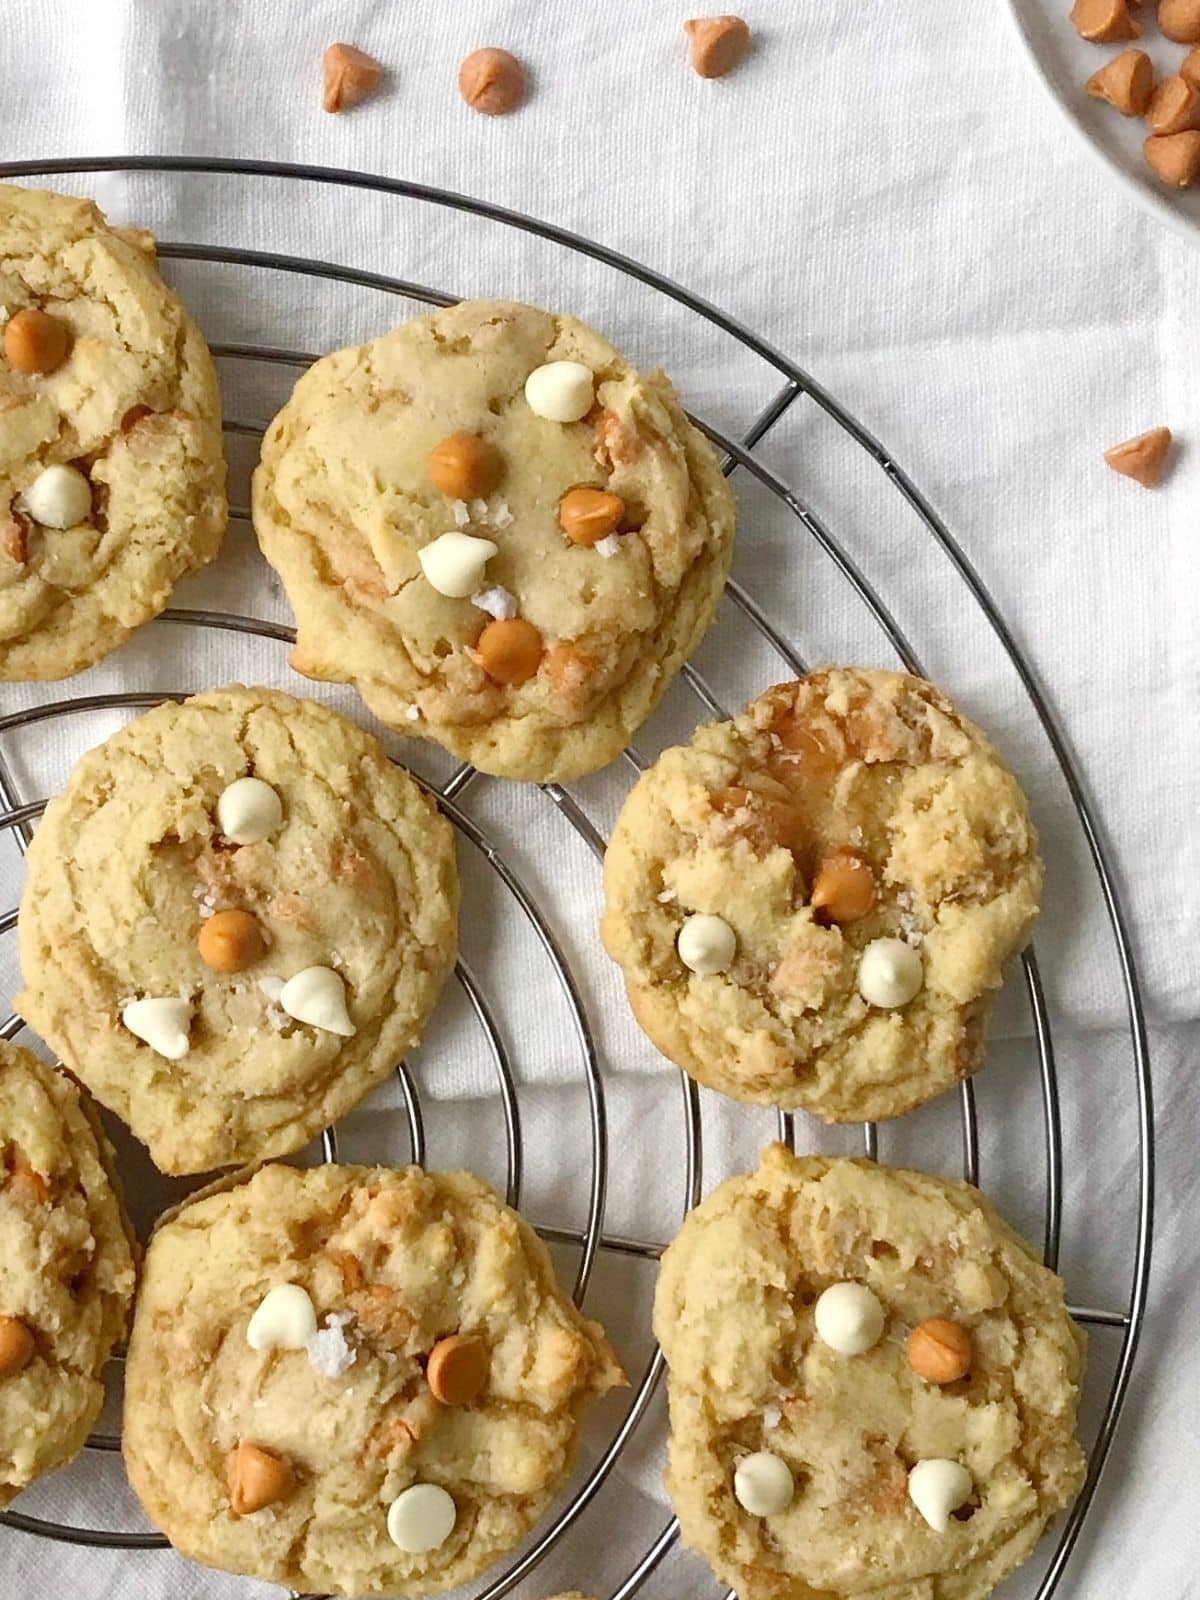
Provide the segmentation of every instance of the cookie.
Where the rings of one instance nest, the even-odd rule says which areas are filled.
[[[976,1069],[982,1059],[986,1013],[1006,959],[1026,942],[1037,911],[1043,871],[1022,791],[984,735],[927,682],[897,673],[835,668],[768,690],[733,721],[701,727],[689,746],[667,750],[632,789],[613,832],[605,860],[602,941],[623,970],[634,1014],[657,1047],[699,1081],[744,1101],[810,1110],[830,1122],[896,1117],[943,1091]]]
[[[212,360],[198,329],[156,271],[153,237],[146,232],[110,228],[94,205],[84,200],[0,185],[0,415],[0,680],[56,679],[83,670],[123,643],[135,628],[164,610],[176,581],[216,557],[227,520],[219,396]]]
[[[211,1565],[310,1593],[417,1595],[440,1592],[475,1577],[519,1541],[540,1517],[573,1465],[580,1416],[591,1401],[625,1379],[600,1326],[579,1316],[557,1285],[548,1252],[529,1226],[471,1174],[333,1166],[301,1170],[271,1165],[230,1190],[186,1205],[159,1230],[149,1246],[127,1364],[123,1445],[129,1477],[148,1515],[182,1553]]]
[[[802,1600],[868,1594],[881,1600],[939,1596],[978,1600],[1028,1556],[1051,1518],[1071,1504],[1083,1481],[1086,1463],[1074,1435],[1084,1341],[1065,1309],[1062,1283],[970,1185],[848,1159],[798,1158],[779,1144],[765,1150],[758,1172],[724,1182],[691,1213],[663,1258],[653,1318],[669,1369],[670,1447],[666,1483],[685,1541],[742,1600]]]
[[[105,1401],[101,1375],[115,1342],[123,1336],[135,1279],[131,1236],[110,1176],[112,1152],[76,1085],[25,1050],[0,1040],[0,1507],[35,1478],[72,1460],[81,1449]]]
[[[333,711],[274,691],[234,687],[155,708],[82,757],[62,794],[48,805],[30,848],[18,926],[24,987],[14,1004],[93,1093],[126,1121],[164,1172],[190,1173],[294,1151],[344,1113],[393,1070],[419,1036],[454,959],[458,888],[451,828],[408,775],[389,761],[377,741]]]
[[[352,681],[376,715],[403,733],[427,736],[488,773],[540,781],[566,781],[610,762],[642,723],[711,622],[729,567],[734,527],[733,501],[712,450],[684,415],[663,374],[639,375],[599,335],[575,319],[505,302],[468,302],[411,322],[364,346],[333,353],[310,368],[266,433],[252,493],[255,527],[263,552],[282,578],[298,620],[292,666],[311,677]]]

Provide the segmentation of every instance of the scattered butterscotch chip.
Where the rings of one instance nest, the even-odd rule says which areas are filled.
[[[28,530],[26,524],[14,514],[0,520],[0,556],[19,565],[26,561],[28,553]]]
[[[494,47],[483,47],[466,56],[460,66],[458,80],[461,96],[474,110],[490,116],[504,115],[514,111],[524,100],[526,89],[526,74],[522,63],[508,51]]]
[[[154,415],[152,408],[144,404],[136,404],[123,414],[120,424],[120,432],[124,434],[129,433],[142,421],[148,417]]]
[[[1144,142],[1143,153],[1145,161],[1162,181],[1173,187],[1188,188],[1200,184],[1200,131],[1192,130],[1170,135],[1152,135]]]
[[[5,1187],[15,1196],[31,1204],[40,1205],[47,1203],[50,1197],[50,1187],[45,1177],[36,1171],[20,1147],[14,1147],[10,1157],[9,1172]]]
[[[457,1334],[441,1339],[431,1350],[427,1365],[427,1378],[431,1392],[443,1404],[454,1406],[469,1406],[481,1393],[488,1378],[490,1363],[487,1347],[481,1339],[468,1335]]]
[[[920,1323],[911,1331],[907,1343],[907,1356],[912,1370],[926,1382],[939,1385],[956,1382],[970,1371],[972,1352],[969,1332],[956,1322],[942,1318],[932,1318]]]
[[[847,848],[835,851],[820,862],[814,880],[809,900],[818,919],[840,925],[859,920],[867,915],[875,905],[876,883],[871,867],[857,852]]]
[[[559,522],[570,541],[575,544],[589,546],[594,545],[617,529],[625,513],[624,499],[614,493],[590,487],[581,486],[569,490],[559,504]]]
[[[495,449],[479,435],[468,432],[458,432],[445,438],[430,452],[427,464],[430,477],[437,489],[449,498],[457,500],[468,500],[485,497],[495,485],[499,475],[499,461]]]
[[[287,1464],[275,1453],[256,1445],[242,1443],[230,1452],[227,1461],[227,1479],[231,1510],[238,1516],[249,1515],[283,1498],[291,1490],[293,1475]]]
[[[245,970],[264,955],[266,943],[261,926],[253,915],[241,909],[219,910],[201,924],[197,940],[198,951],[202,959],[212,970],[223,973],[236,973]]]
[[[1156,135],[1170,135],[1192,130],[1200,130],[1200,92],[1181,76],[1171,76],[1162,80],[1154,92],[1146,112],[1146,121]]]
[[[476,656],[485,673],[495,681],[511,685],[520,685],[537,674],[544,650],[543,640],[537,629],[522,617],[494,620],[484,628],[476,644]]]
[[[14,370],[26,376],[51,374],[59,368],[67,358],[72,342],[70,327],[60,319],[38,309],[24,309],[15,313],[4,326],[4,354]]]
[[[1200,44],[1190,51],[1180,67],[1180,75],[1194,87],[1200,89]]]
[[[1172,431],[1166,427],[1160,427],[1105,451],[1105,460],[1114,470],[1148,488],[1156,486],[1161,480],[1167,455],[1172,442]]]
[[[684,27],[690,39],[691,63],[696,73],[706,79],[722,77],[738,65],[747,52],[750,42],[750,30],[745,21],[738,16],[726,14],[709,18],[692,19],[685,22]]]
[[[10,1316],[0,1316],[0,1378],[8,1377],[22,1370],[32,1359],[35,1349],[33,1336],[25,1324],[17,1318]]]
[[[326,112],[337,113],[358,105],[375,91],[382,79],[383,69],[380,63],[362,50],[343,42],[336,42],[328,46],[324,54],[324,84],[323,107]]]
[[[1158,13],[1159,28],[1166,37],[1176,42],[1190,44],[1200,43],[1200,0],[1159,0]]]
[[[1149,56],[1143,50],[1129,49],[1116,56],[1088,79],[1085,87],[1089,96],[1105,100],[1123,115],[1128,117],[1145,115],[1154,91],[1154,68]]]
[[[1141,24],[1129,14],[1128,0],[1075,0],[1071,15],[1071,21],[1081,36],[1091,42],[1104,43],[1133,40],[1141,37],[1143,30]]]

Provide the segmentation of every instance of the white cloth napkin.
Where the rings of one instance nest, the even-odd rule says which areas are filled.
[[[417,179],[544,217],[632,255],[681,281],[805,365],[887,444],[944,516],[989,585],[1077,751],[1106,836],[1110,838],[1153,1017],[1161,1095],[1174,1114],[1164,1157],[1163,1281],[1179,1273],[1148,1340],[1134,1409],[1064,1593],[1185,1594],[1194,1567],[1196,1451],[1178,1398],[1196,1392],[1197,1364],[1183,1335],[1195,1314],[1195,1245],[1175,1196],[1191,1192],[1184,1144],[1195,1014],[1200,254],[1134,209],[1083,157],[1027,72],[996,0],[900,7],[760,4],[749,12],[757,46],[728,80],[702,83],[688,69],[678,6],[637,0],[546,6],[355,0],[7,0],[0,43],[0,157],[165,153],[296,160]],[[1070,1291],[1076,1301],[1120,1305],[1127,1291],[1135,1146],[1119,972],[1080,826],[1022,689],[956,574],[879,468],[808,399],[799,399],[761,446],[760,457],[811,505],[882,594],[929,671],[995,736],[1029,787],[1050,867],[1037,948],[1058,1022],[1066,1093]],[[162,239],[297,253],[457,294],[507,294],[579,312],[643,363],[672,373],[689,407],[732,436],[741,435],[779,388],[778,373],[736,342],[629,277],[496,222],[362,190],[207,175],[30,180],[92,194],[120,221],[151,225]],[[594,933],[599,877],[590,853],[545,796],[482,779],[462,797],[546,911],[586,1002],[624,1160],[615,1166],[610,1227],[662,1239],[657,1183],[678,1200],[678,1088],[632,1024]],[[587,1109],[579,1104],[583,1057],[568,1004],[536,934],[470,845],[462,849],[469,910],[463,949],[494,1007],[518,1077],[527,1127],[528,1209],[540,1221],[579,1216]],[[827,558],[762,487],[735,473],[742,516],[736,575],[806,659],[897,663],[883,636]],[[166,261],[210,338],[317,352],[367,337],[421,308],[374,291],[304,277]],[[108,691],[203,688],[236,677],[327,697],[361,717],[352,694],[306,685],[285,668],[285,648],[160,622],[83,678],[52,686],[2,687],[2,711]],[[431,1163],[460,1158],[503,1180],[503,1142],[484,1040],[456,989],[414,1061],[430,1124]],[[263,1590],[199,1571],[170,1556],[83,1552],[0,1530],[0,1593],[27,1580],[86,1599],[236,1600]],[[995,1059],[980,1080],[986,1181],[1018,1218],[1039,1190],[1040,1132],[1017,1114],[1033,1084],[1027,1013],[1017,981],[997,1014]],[[654,1474],[635,1450],[565,1546],[522,1592],[613,1587],[663,1512]],[[219,564],[179,589],[176,602],[289,620],[246,525],[235,523]],[[24,797],[53,792],[80,751],[120,720],[109,713],[64,716],[2,741]],[[730,602],[696,660],[724,706],[788,673]],[[516,117],[487,120],[457,98],[458,61],[480,43],[514,48],[533,69],[530,103]],[[97,1524],[137,1525],[117,1466],[93,1456],[21,1501]],[[335,37],[374,52],[390,69],[384,93],[336,119],[320,112],[320,52]],[[1100,460],[1106,445],[1167,421],[1185,441],[1170,482],[1154,495],[1111,475]],[[221,361],[227,416],[261,426],[285,396],[295,372]],[[771,1120],[706,1099],[707,1180],[746,1162]],[[952,1163],[952,1105],[931,1108],[886,1133],[882,1154],[926,1166]],[[645,1354],[645,1290],[605,1294],[600,1269],[591,1305],[618,1324],[630,1358]],[[640,752],[687,737],[699,703],[681,682],[637,741]],[[632,776],[623,764],[573,788],[606,831]],[[403,758],[435,781],[452,765],[431,747],[403,742]],[[253,439],[231,440],[234,501],[244,507]],[[3,905],[16,903],[21,865],[10,842],[0,845]],[[1116,1335],[1101,1332],[1089,1400],[1093,1422]],[[704,1582],[694,1561],[670,1568],[647,1592]],[[0,938],[0,985],[16,982],[12,935]],[[408,1135],[389,1117],[386,1155],[403,1159]]]

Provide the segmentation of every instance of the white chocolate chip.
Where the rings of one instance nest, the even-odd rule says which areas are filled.
[[[677,937],[677,950],[682,963],[698,975],[707,976],[724,972],[733,961],[737,945],[736,936],[732,928],[719,916],[697,913],[685,919]]]
[[[859,965],[857,984],[859,992],[868,1003],[886,1009],[894,1009],[905,1005],[915,997],[923,986],[923,968],[920,956],[905,941],[895,938],[880,938],[870,942],[863,951]]]
[[[506,620],[516,616],[518,607],[515,597],[506,589],[501,586],[496,586],[488,589],[479,591],[471,596],[472,604],[498,620]]]
[[[276,975],[267,974],[257,979],[257,985],[260,990],[272,1004],[278,1004],[284,985],[283,980]]]
[[[251,1348],[259,1352],[273,1349],[304,1350],[317,1331],[316,1314],[310,1297],[301,1286],[294,1284],[279,1284],[270,1290],[251,1317],[246,1330],[246,1340]]]
[[[497,553],[498,547],[493,541],[454,531],[442,535],[418,551],[418,559],[427,581],[438,592],[451,598],[467,598],[480,587],[488,560]]]
[[[595,543],[593,549],[605,559],[612,559],[620,550],[620,537],[615,533],[610,533]]]
[[[188,1054],[190,1046],[188,1034],[192,1012],[191,1002],[175,997],[149,997],[131,1001],[122,1008],[121,1019],[125,1027],[160,1055],[170,1060],[180,1060]]]
[[[915,1508],[935,1532],[943,1533],[947,1530],[951,1514],[969,1500],[973,1490],[973,1480],[968,1470],[956,1461],[940,1458],[932,1458],[918,1461],[908,1474],[908,1497]]]
[[[331,1378],[339,1378],[355,1363],[357,1351],[347,1340],[344,1329],[354,1320],[350,1312],[340,1312],[327,1315],[324,1327],[313,1333],[306,1344],[310,1365],[320,1375]]]
[[[69,465],[57,464],[45,468],[27,489],[23,497],[24,508],[33,521],[47,528],[65,530],[86,521],[92,509],[92,492],[88,479],[77,469]]]
[[[356,1027],[349,1017],[346,1005],[344,981],[338,973],[327,967],[313,965],[296,974],[285,983],[279,995],[279,1005],[294,1020],[346,1037],[354,1036]]]
[[[844,1355],[860,1355],[870,1350],[878,1341],[883,1331],[885,1319],[883,1309],[877,1297],[867,1286],[853,1282],[842,1282],[830,1286],[819,1297],[814,1308],[814,1321],[817,1335],[823,1343]]]
[[[283,808],[279,795],[268,783],[255,777],[247,776],[230,783],[222,792],[217,803],[218,824],[224,837],[234,844],[243,845],[265,840],[283,824]]]
[[[771,1452],[759,1451],[744,1458],[734,1472],[734,1495],[740,1505],[753,1516],[768,1517],[784,1511],[791,1503],[794,1492],[794,1481],[787,1464]]]
[[[541,365],[529,374],[524,387],[525,398],[531,410],[539,417],[561,423],[570,423],[582,419],[591,408],[594,401],[594,375],[588,367],[576,361],[560,360]]]
[[[453,1531],[457,1518],[456,1506],[452,1497],[440,1486],[427,1483],[417,1483],[404,1490],[390,1505],[387,1515],[388,1534],[396,1546],[407,1553],[416,1554],[425,1553],[441,1546]]]

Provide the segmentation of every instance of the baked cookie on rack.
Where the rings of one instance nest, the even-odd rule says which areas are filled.
[[[213,362],[198,330],[156,269],[152,235],[110,227],[92,202],[18,187],[0,188],[0,680],[57,679],[91,666],[167,605],[174,583],[216,556],[227,521],[220,407]]]
[[[102,1374],[114,1344],[124,1335],[135,1275],[131,1237],[111,1174],[112,1152],[78,1086],[25,1050],[0,1040],[0,1507],[41,1474],[67,1464],[79,1453],[104,1403]]]
[[[572,1468],[580,1417],[591,1401],[626,1380],[600,1326],[582,1318],[559,1288],[546,1248],[523,1220],[472,1174],[339,1166],[267,1167],[246,1182],[186,1205],[160,1228],[149,1246],[127,1362],[123,1443],[129,1477],[148,1515],[182,1553],[211,1565],[310,1593],[417,1595],[441,1592],[472,1579],[517,1543],[537,1521]]]
[[[757,1172],[725,1181],[691,1213],[663,1258],[653,1319],[669,1370],[670,1446],[666,1483],[685,1541],[745,1600],[807,1600],[814,1595],[909,1600],[917,1594],[979,1600],[1028,1556],[1052,1517],[1070,1505],[1084,1480],[1085,1462],[1074,1432],[1085,1340],[1064,1309],[1063,1284],[970,1185],[849,1159],[798,1158],[776,1144],[765,1151]]]
[[[254,523],[263,552],[282,577],[296,614],[298,634],[291,664],[312,677],[353,682],[374,712],[400,732],[428,736],[488,773],[540,781],[568,780],[610,762],[640,725],[711,622],[728,571],[734,530],[734,504],[711,447],[686,418],[666,377],[636,373],[601,336],[576,319],[503,301],[463,303],[321,360],[306,373],[266,433],[254,482]]]
[[[667,749],[631,790],[610,840],[604,870],[603,942],[622,969],[636,1018],[659,1049],[702,1083],[745,1101],[806,1109],[831,1122],[897,1117],[972,1073],[982,1058],[986,1014],[1006,959],[1025,944],[1037,912],[1043,871],[1025,797],[988,740],[930,684],[905,674],[833,668],[768,690],[734,720],[701,727],[689,746]]]
[[[155,708],[82,757],[61,796],[50,802],[29,849],[18,937],[24,985],[14,1004],[98,1098],[125,1119],[163,1172],[192,1173],[293,1151],[346,1111],[391,1072],[421,1032],[456,953],[458,885],[451,828],[410,777],[391,762],[374,739],[332,710],[273,691],[235,686]]]

